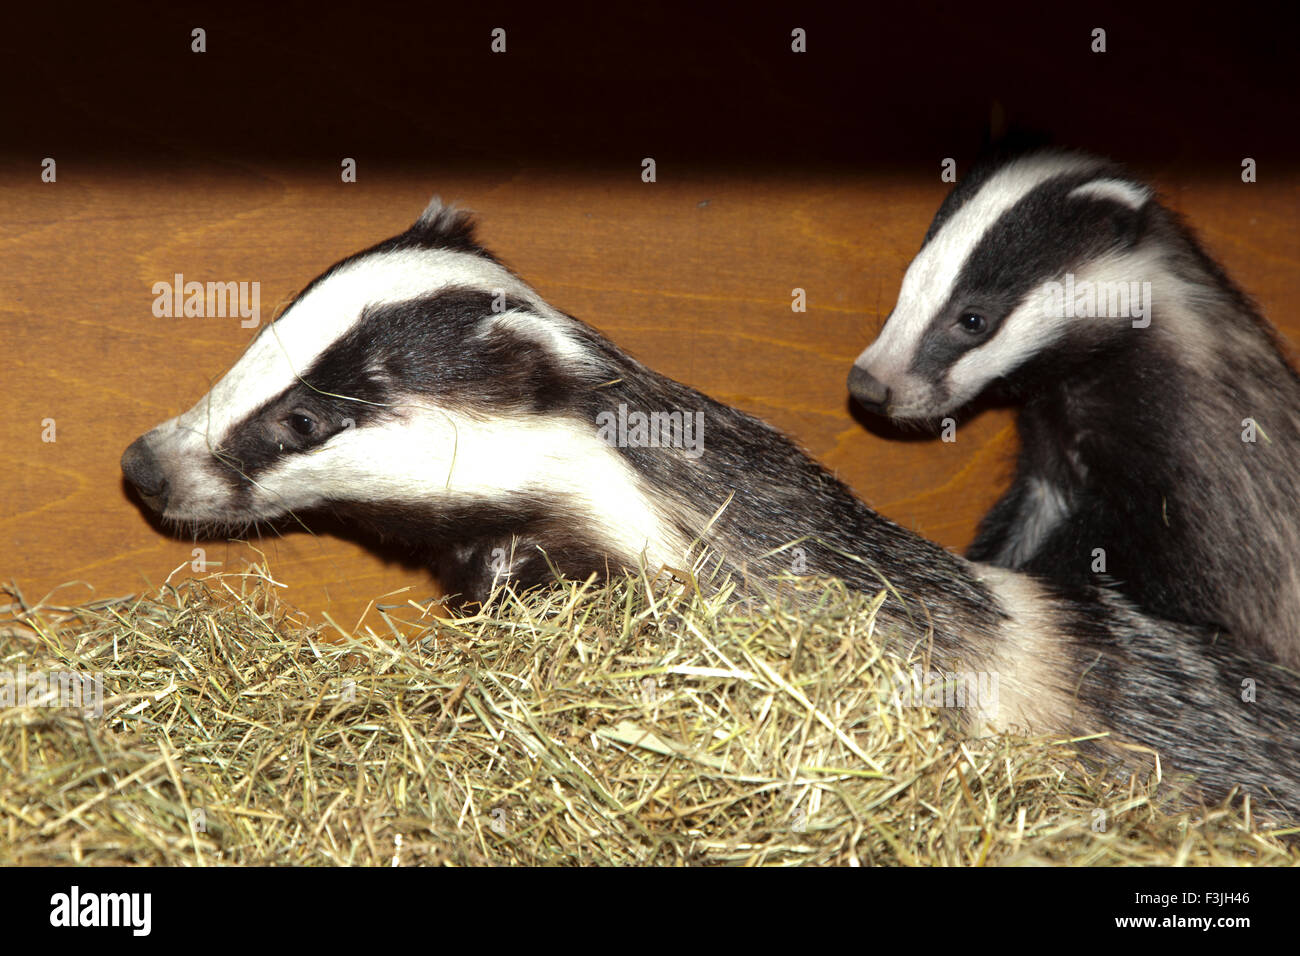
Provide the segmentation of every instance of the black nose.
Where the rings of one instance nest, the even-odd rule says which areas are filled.
[[[167,482],[156,458],[143,436],[134,441],[126,450],[121,459],[121,469],[128,480],[135,487],[148,506],[161,513],[167,503]]]
[[[872,411],[882,411],[887,407],[890,396],[890,389],[882,383],[864,368],[856,365],[851,370],[848,380],[848,388],[855,400]]]

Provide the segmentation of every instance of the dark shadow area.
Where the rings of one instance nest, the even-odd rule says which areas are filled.
[[[223,544],[231,540],[242,540],[255,544],[295,535],[308,535],[341,539],[358,545],[388,564],[397,566],[408,572],[430,572],[429,564],[418,559],[410,550],[367,531],[355,522],[348,522],[327,511],[304,511],[297,515],[298,520],[288,516],[272,521],[262,521],[247,534],[233,538],[227,535],[196,535],[167,524],[143,502],[138,492],[125,478],[120,478],[120,485],[124,496],[153,530],[161,536],[198,545]]]
[[[410,549],[388,540],[384,540],[358,523],[348,521],[332,513],[323,510],[299,513],[299,517],[314,536],[331,537],[356,544],[388,564],[400,567],[405,571],[431,573],[430,563],[419,559]],[[291,518],[281,519],[274,523],[275,530],[283,534],[306,534],[302,526]]]
[[[911,424],[901,424],[866,410],[850,397],[846,397],[846,406],[851,417],[860,425],[875,436],[889,441],[916,442],[940,441],[940,421]],[[996,390],[990,390],[980,395],[974,400],[952,414],[958,428],[988,411],[999,409],[1014,409],[1020,405],[1011,398],[996,394]]]
[[[1117,156],[1126,161],[1218,170],[1237,167],[1243,156],[1267,156],[1273,169],[1296,162],[1294,8],[1266,2],[1241,11],[1195,4],[1140,9],[1117,4],[980,7],[917,4],[880,6],[753,4],[720,10],[708,5],[397,5],[333,6],[299,2],[234,9],[155,2],[128,7],[25,4],[6,12],[6,52],[0,63],[7,93],[4,150],[21,160],[111,161],[135,167],[246,160],[310,164],[335,177],[343,155],[371,164],[512,169],[523,164],[581,173],[605,167],[638,169],[644,156],[657,159],[660,180],[714,168],[742,174],[843,169],[878,171],[972,159],[994,128],[1042,130],[1055,141]],[[191,52],[194,28],[205,29],[206,53]],[[505,29],[505,53],[492,52],[493,29]],[[806,52],[791,51],[795,28],[806,31]],[[1097,28],[1106,30],[1106,52],[1093,52]]]
[[[165,524],[159,515],[146,505],[136,488],[123,476],[119,476],[119,483],[124,496],[153,530],[163,536],[179,539],[174,530]]]

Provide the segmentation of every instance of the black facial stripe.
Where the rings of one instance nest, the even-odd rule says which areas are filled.
[[[1055,179],[1036,188],[1000,217],[967,259],[955,285],[953,300],[979,292],[1019,302],[1028,291],[1109,250],[1131,244],[1138,238],[1141,213],[1120,202],[1093,195],[1069,198],[1069,192],[1098,177],[1091,175]]]
[[[361,427],[390,413],[380,405],[366,403],[371,402],[383,403],[388,397],[381,386],[359,381],[346,391],[323,389],[335,394],[327,395],[300,382],[258,408],[233,427],[210,465],[210,470],[231,488],[236,505],[245,505],[252,492],[252,482],[269,467],[288,455],[308,451],[348,427]],[[290,427],[279,427],[293,414],[300,411],[307,414],[317,423],[317,431],[309,437],[300,436]]]
[[[1040,151],[1046,144],[1041,136],[1021,132],[1010,136],[1000,144],[984,151],[972,166],[970,172],[960,176],[956,186],[945,198],[931,223],[923,240],[922,248],[929,243],[946,222],[983,188],[992,177],[1011,163]],[[1112,167],[1103,162],[1094,160],[1096,166],[1087,174],[1091,177],[1106,174]],[[1063,159],[1077,158],[1067,152],[1055,151]],[[1054,151],[1046,148],[1045,153],[1050,156]]]
[[[575,411],[570,407],[596,384],[597,373],[565,368],[545,347],[524,334],[490,323],[496,314],[531,311],[526,301],[479,290],[452,288],[405,302],[372,307],[302,374],[302,380],[249,414],[231,430],[211,468],[232,488],[237,501],[251,494],[251,480],[286,455],[308,450],[346,427],[358,427],[401,411],[387,407],[405,396],[427,396],[441,408],[477,413]],[[300,408],[322,424],[321,433],[306,440],[276,432],[272,426]],[[586,328],[578,326],[578,337],[586,337]]]
[[[1118,201],[1098,196],[1068,197],[1072,190],[1107,174],[1105,169],[1048,180],[1024,196],[991,226],[963,264],[950,297],[928,325],[914,357],[911,370],[928,381],[940,382],[950,365],[972,348],[982,347],[998,336],[1002,319],[1037,288],[1109,250],[1132,245],[1140,238],[1146,218],[1145,207],[1137,211]],[[990,329],[982,335],[955,335],[953,329],[959,317],[969,310],[985,316]]]
[[[404,393],[435,397],[440,407],[485,412],[518,411],[549,412],[563,405],[582,373],[565,367],[544,345],[524,334],[491,322],[496,315],[511,312],[532,313],[529,305],[521,300],[472,289],[449,289],[414,301],[368,309],[362,320],[323,355],[315,367],[330,382],[360,361],[382,368],[382,374]]]

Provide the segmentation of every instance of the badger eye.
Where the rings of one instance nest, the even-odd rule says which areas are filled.
[[[311,437],[316,432],[316,422],[309,416],[300,412],[294,412],[289,415],[285,421],[296,433],[303,437]]]
[[[983,316],[972,312],[963,313],[958,322],[959,326],[965,331],[971,334],[982,334],[987,328],[987,321]]]

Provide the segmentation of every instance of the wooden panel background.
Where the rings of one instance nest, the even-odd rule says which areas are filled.
[[[119,22],[103,26],[125,46],[104,54],[114,69],[99,75],[94,57],[55,79],[45,105],[20,104],[0,166],[0,330],[3,346],[0,577],[59,604],[136,590],[189,563],[193,543],[164,536],[131,502],[120,479],[118,457],[133,437],[191,405],[239,354],[251,334],[234,319],[154,318],[152,284],[181,272],[188,280],[258,280],[265,318],[334,260],[404,228],[435,191],[478,212],[483,241],[556,305],[586,320],[654,368],[768,420],[795,437],[883,513],[953,548],[963,548],[1005,481],[1014,444],[1008,411],[990,408],[962,426],[955,444],[904,434],[852,415],[844,385],[849,366],[891,309],[902,275],[947,187],[938,178],[938,158],[965,149],[989,122],[993,93],[958,87],[951,111],[906,109],[906,91],[889,91],[855,119],[842,109],[872,88],[845,91],[833,80],[854,73],[847,51],[825,75],[775,81],[748,44],[711,72],[678,50],[692,82],[667,80],[667,106],[682,109],[707,81],[723,83],[745,108],[688,117],[686,131],[711,147],[693,150],[677,122],[636,98],[637,134],[605,110],[600,90],[566,109],[527,85],[570,94],[583,82],[599,84],[613,57],[632,56],[634,69],[652,69],[646,46],[670,41],[672,30],[644,35],[639,22],[621,23],[628,46],[549,75],[516,70],[496,84],[482,72],[487,21],[458,20],[441,49],[456,62],[478,57],[452,99],[407,83],[395,92],[369,80],[317,112],[287,114],[280,97],[296,82],[290,66],[270,71],[266,93],[229,71],[278,58],[261,23],[250,19],[223,24],[227,72],[187,80],[179,93],[130,60],[131,44],[187,42],[188,21],[160,5],[143,41]],[[1092,116],[1078,139],[1043,106],[1040,90],[1003,82],[997,106],[1082,145],[1106,149],[1150,175],[1291,341],[1300,343],[1300,188],[1289,149],[1257,99],[1252,120],[1220,110],[1234,141],[1206,143],[1151,110],[1146,121],[1168,133],[1165,147],[1144,138],[1127,151],[1133,118]],[[298,533],[256,541],[292,602],[350,626],[379,594],[428,597],[435,587],[422,570],[384,559],[354,541]],[[189,125],[234,82],[253,117],[248,123]],[[237,570],[252,553],[247,545],[205,541],[208,559]],[[758,129],[767,149],[757,163],[732,149],[736,137]],[[510,95],[522,95],[545,116],[495,113]],[[182,51],[161,57],[173,72],[211,67]],[[1261,182],[1242,184],[1237,162],[1260,152]],[[359,183],[339,183],[341,155],[359,155]],[[573,152],[540,131],[555,123],[582,141]],[[40,183],[38,162],[47,154],[59,159],[57,184]],[[640,182],[641,156],[659,158],[658,183]],[[798,115],[807,139],[789,143],[780,126]],[[745,64],[765,81],[752,87],[725,74]],[[1197,104],[1172,98],[1173,78],[1161,96],[1194,117]],[[794,287],[807,290],[807,313],[789,308]],[[1199,82],[1208,89],[1234,82],[1210,69]],[[1151,68],[1149,61],[1115,59],[1134,76]],[[41,441],[46,418],[56,420],[57,442]],[[354,120],[342,131],[328,118],[332,108]],[[394,141],[390,130],[409,121],[417,132]],[[777,17],[773,36],[788,37],[788,18]],[[454,121],[429,121],[429,110],[444,110]],[[835,137],[848,125],[854,130],[842,150]],[[1285,105],[1290,91],[1261,92]],[[965,37],[949,26],[954,52]]]

